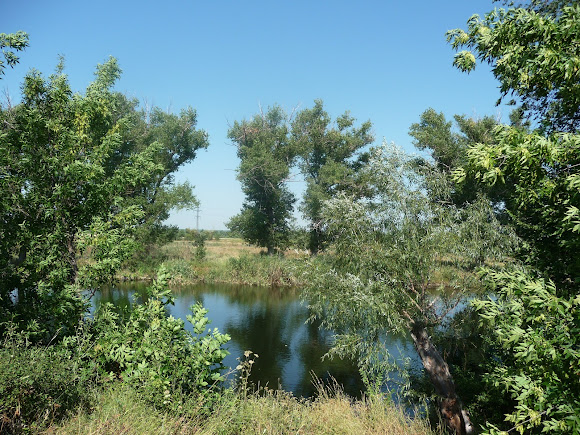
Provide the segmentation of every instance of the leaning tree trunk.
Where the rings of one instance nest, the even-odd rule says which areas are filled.
[[[466,411],[463,410],[461,401],[455,390],[455,385],[447,364],[431,341],[426,329],[421,323],[415,322],[412,327],[411,335],[424,367],[427,372],[434,387],[437,393],[441,397],[440,406],[440,411],[443,419],[448,427],[457,435],[465,435],[473,433],[473,426]]]

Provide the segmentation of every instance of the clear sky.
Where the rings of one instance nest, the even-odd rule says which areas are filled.
[[[413,148],[408,128],[430,106],[450,117],[457,113],[471,116],[498,115],[507,121],[508,109],[494,106],[499,96],[498,85],[487,66],[481,65],[469,76],[452,68],[453,51],[444,39],[446,30],[465,26],[471,14],[488,12],[496,6],[491,0],[407,1],[350,1],[334,0],[288,1],[108,0],[90,1],[0,0],[0,34],[24,30],[30,34],[30,47],[21,54],[20,64],[7,72],[0,82],[0,90],[18,102],[21,80],[28,70],[35,68],[47,75],[53,72],[60,54],[65,57],[66,71],[74,90],[82,92],[93,77],[94,67],[112,55],[118,59],[124,73],[116,88],[129,96],[177,113],[188,105],[198,111],[198,127],[209,132],[210,146],[179,172],[176,179],[190,181],[201,204],[200,229],[225,229],[224,223],[240,210],[244,198],[235,171],[238,165],[235,149],[227,138],[228,126],[276,103],[289,110],[311,107],[315,98],[321,98],[333,119],[347,110],[360,121],[372,120],[377,145],[383,140],[396,143],[411,152]],[[184,228],[196,226],[195,211],[173,212],[168,222]],[[298,193],[303,186],[297,177],[291,188]]]

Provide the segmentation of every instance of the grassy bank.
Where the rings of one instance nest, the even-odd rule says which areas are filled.
[[[265,255],[265,250],[249,245],[239,238],[223,238],[205,241],[204,254],[200,259],[198,248],[193,241],[178,240],[152,250],[147,258],[129,265],[117,274],[116,279],[122,281],[151,281],[155,276],[159,265],[163,263],[171,276],[171,280],[174,284],[223,283],[264,286],[300,286],[305,283],[304,273],[308,262],[315,262],[322,257],[311,257],[307,251],[289,249],[273,256]],[[441,265],[432,278],[431,286],[436,287],[447,284],[452,281],[452,277],[465,274],[445,261],[441,261]],[[475,290],[479,283],[474,274],[468,273],[472,278],[469,283]]]
[[[149,386],[108,376],[106,379],[98,375],[93,364],[85,359],[92,344],[88,341],[72,348],[66,345],[51,347],[4,343],[0,352],[0,433],[87,434],[95,435],[122,434],[232,434],[395,434],[427,435],[441,432],[433,431],[426,420],[418,417],[412,419],[387,399],[376,397],[355,400],[345,395],[339,387],[324,387],[318,382],[318,393],[314,399],[306,400],[280,390],[263,389],[256,392],[245,387],[251,364],[246,362],[240,371],[246,377],[237,386],[220,389],[211,386],[200,394],[184,396],[179,407],[168,408],[159,403],[151,402],[143,393]]]
[[[259,394],[243,394],[239,391],[227,390],[221,401],[209,416],[200,416],[193,410],[178,416],[160,412],[143,402],[135,392],[121,383],[114,387],[95,395],[95,402],[100,405],[91,411],[81,410],[60,424],[50,426],[45,433],[58,434],[189,434],[301,434],[395,434],[425,435],[434,433],[423,419],[410,419],[399,409],[387,401],[377,398],[354,401],[337,390],[321,389],[317,398],[313,400],[298,399],[283,391],[263,391]]]
[[[294,250],[288,250],[274,256],[268,256],[259,248],[249,246],[240,239],[232,238],[224,238],[217,240],[206,240],[204,255],[200,257],[198,247],[191,241],[174,241],[151,252],[149,258],[124,269],[117,274],[117,280],[151,280],[157,271],[158,264],[163,263],[172,277],[173,283],[188,284],[201,282],[214,283],[225,283],[270,286],[296,286],[302,283],[301,275],[305,263],[309,256],[307,252],[301,252]]]

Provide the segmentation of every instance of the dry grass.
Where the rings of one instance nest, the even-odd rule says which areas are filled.
[[[254,246],[250,246],[241,239],[237,238],[223,238],[218,240],[208,240],[205,244],[207,251],[208,260],[228,259],[226,258],[238,257],[244,254],[251,254],[258,255],[264,250]]]
[[[405,417],[402,411],[383,399],[366,399],[354,401],[339,392],[327,393],[312,401],[298,399],[285,392],[271,390],[259,395],[253,395],[235,404],[235,408],[226,409],[205,423],[200,429],[202,434],[222,434],[226,435],[242,433],[263,434],[361,434],[424,435],[433,433],[424,420],[417,419],[412,420]]]
[[[56,434],[179,434],[230,435],[246,433],[251,434],[369,434],[402,435],[425,435],[434,433],[423,419],[410,419],[399,409],[386,400],[379,398],[352,400],[337,389],[322,390],[314,401],[299,399],[284,391],[266,390],[244,397],[230,390],[223,402],[208,418],[202,419],[194,415],[187,417],[172,417],[153,409],[142,402],[131,389],[117,387],[107,391],[98,398],[99,407],[92,413],[80,412],[58,427],[53,427],[45,433]]]
[[[262,249],[248,245],[242,239],[230,238],[206,241],[204,258],[196,257],[197,249],[193,242],[187,241],[175,241],[160,248],[164,263],[176,284],[187,284],[199,282],[214,282],[240,284],[268,286],[291,286],[300,284],[298,277],[301,273],[297,271],[297,266],[304,263],[308,257],[308,253],[302,253],[291,250],[280,256],[267,256]],[[147,273],[153,277],[156,270],[152,270]]]
[[[209,240],[205,241],[206,255],[207,262],[224,262],[231,258],[238,258],[244,255],[259,255],[265,253],[265,249],[249,245],[240,238],[223,238],[215,240]],[[190,260],[195,259],[195,247],[191,241],[173,241],[160,249],[171,258],[180,258]],[[281,252],[285,258],[303,258],[308,256],[308,252],[294,249],[289,249]]]
[[[81,410],[59,426],[52,426],[44,433],[49,434],[75,435],[80,434],[100,435],[119,434],[187,434],[192,433],[186,419],[173,417],[158,411],[144,403],[139,399],[134,391],[121,385],[108,389],[97,397],[95,401],[97,407],[90,412]]]

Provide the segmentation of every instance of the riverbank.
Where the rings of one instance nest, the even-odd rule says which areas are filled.
[[[107,373],[101,363],[90,355],[100,352],[89,331],[79,330],[75,336],[52,346],[36,346],[22,340],[25,335],[15,333],[0,346],[0,433],[85,434],[218,434],[231,435],[244,433],[255,434],[402,434],[428,435],[442,433],[430,429],[428,421],[421,417],[411,418],[384,396],[377,396],[354,399],[344,394],[342,388],[332,383],[323,387],[317,379],[312,379],[318,390],[311,400],[298,398],[285,391],[262,388],[256,391],[249,382],[250,373],[255,366],[253,357],[245,358],[232,374],[237,381],[235,386],[226,387],[221,382],[178,396],[171,395],[181,391],[179,385],[167,384],[162,398],[154,394],[159,386],[153,372],[137,381],[135,372]],[[145,328],[144,336],[165,327],[158,322],[151,322],[157,326],[149,328],[149,323],[135,326]],[[152,369],[153,359],[143,362]],[[128,346],[139,346],[127,340]],[[163,353],[163,345],[155,350]],[[160,401],[163,397],[171,402]]]
[[[410,419],[398,408],[388,401],[381,398],[367,398],[360,400],[353,400],[337,390],[321,389],[315,400],[298,399],[285,391],[263,390],[259,393],[245,394],[239,390],[227,390],[219,403],[209,416],[202,416],[203,404],[199,402],[197,412],[194,407],[179,416],[161,412],[143,402],[135,391],[121,384],[95,394],[95,402],[99,404],[93,411],[81,410],[58,425],[51,425],[45,433],[56,434],[81,434],[104,435],[113,433],[132,434],[216,434],[231,435],[244,433],[253,434],[362,434],[429,435],[442,433],[430,429],[427,421],[419,418]]]
[[[205,241],[203,256],[194,242],[181,240],[175,241],[155,249],[147,260],[125,267],[115,276],[118,281],[150,281],[154,278],[157,271],[157,265],[163,263],[171,276],[171,283],[176,284],[219,283],[265,286],[301,286],[304,282],[302,277],[305,265],[310,257],[307,251],[287,250],[272,256],[265,255],[263,250],[246,244],[241,238],[222,238],[221,239]]]
[[[178,240],[153,249],[146,260],[130,264],[119,271],[115,277],[116,281],[151,281],[155,278],[159,265],[163,264],[171,276],[170,283],[178,285],[188,285],[202,283],[217,283],[273,287],[300,287],[306,284],[306,270],[323,258],[324,253],[312,256],[306,250],[288,249],[271,256],[266,255],[265,250],[248,244],[239,238],[222,238],[205,241],[202,257],[198,248],[193,241]],[[435,274],[431,283],[431,287],[447,286],[453,276],[464,273],[442,260],[439,268]],[[470,283],[475,289],[480,285],[474,274]],[[324,267],[321,261],[319,266]]]

